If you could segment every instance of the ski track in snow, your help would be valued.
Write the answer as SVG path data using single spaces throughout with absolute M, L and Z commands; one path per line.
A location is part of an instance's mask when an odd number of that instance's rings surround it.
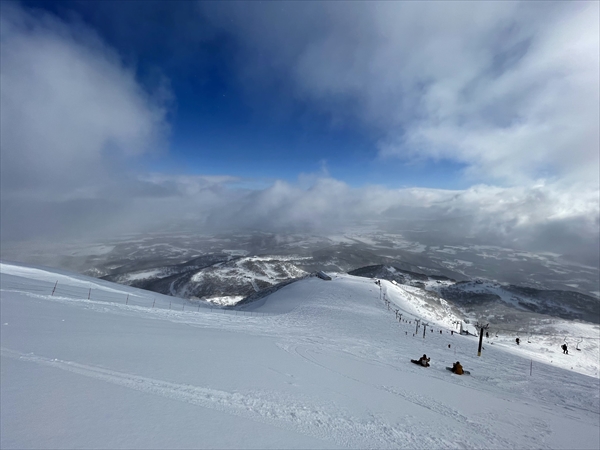
M 513 446 L 512 442 L 500 436 L 484 424 L 475 422 L 462 414 L 457 409 L 447 406 L 431 397 L 417 394 L 404 390 L 389 386 L 381 386 L 381 389 L 398 396 L 415 405 L 429 410 L 437 414 L 443 415 L 451 418 L 455 421 L 471 430 L 473 434 L 479 437 L 481 446 L 487 448 L 509 448 Z M 442 434 L 446 434 L 450 431 L 446 430 Z
M 82 364 L 30 354 L 26 354 L 1 347 L 0 352 L 1 356 L 55 368 L 139 391 L 220 411 L 258 421 L 282 428 L 287 428 L 319 439 L 332 440 L 338 445 L 353 448 L 364 448 L 372 446 L 374 438 L 380 448 L 414 447 L 419 443 L 413 437 L 388 426 L 383 422 L 373 417 L 371 421 L 362 421 L 345 414 L 337 408 L 329 413 L 327 405 L 313 405 L 287 402 L 281 403 L 273 400 L 281 394 L 249 393 L 229 392 L 198 386 L 179 384 Z

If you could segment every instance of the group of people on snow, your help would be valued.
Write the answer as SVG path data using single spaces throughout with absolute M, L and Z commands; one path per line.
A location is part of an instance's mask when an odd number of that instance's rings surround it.
M 566 343 L 565 343 L 561 345 L 561 349 L 563 350 L 563 354 L 568 354 L 568 347 Z M 516 344 L 519 345 L 520 343 L 520 339 L 518 336 L 515 340 Z
M 425 367 L 430 367 L 430 359 L 425 353 L 422 357 L 417 360 L 412 360 L 410 361 L 414 363 Z M 453 363 L 451 370 L 454 373 L 458 375 L 462 375 L 464 374 L 464 370 L 462 366 L 458 360 L 457 362 Z

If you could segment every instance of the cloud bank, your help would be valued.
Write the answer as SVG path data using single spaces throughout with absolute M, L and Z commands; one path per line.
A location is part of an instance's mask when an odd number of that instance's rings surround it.
M 1 19 L 1 107 L 2 189 L 4 194 L 21 195 L 38 199 L 78 198 L 92 195 L 122 168 L 126 159 L 156 150 L 167 127 L 164 107 L 153 100 L 136 82 L 133 70 L 124 66 L 116 53 L 104 45 L 93 31 L 79 23 L 66 24 L 50 15 L 40 12 L 27 13 L 14 4 L 3 4 Z
M 599 70 L 599 2 L 377 2 L 303 4 L 296 2 L 278 2 L 274 4 L 248 3 L 235 8 L 230 5 L 200 4 L 201 11 L 236 38 L 240 46 L 237 58 L 243 78 L 250 90 L 262 85 L 269 89 L 286 79 L 285 87 L 299 99 L 315 103 L 330 114 L 332 122 L 343 121 L 351 117 L 380 133 L 379 155 L 384 158 L 453 160 L 467 165 L 466 173 L 472 180 L 513 185 L 543 178 L 598 183 L 600 103 Z
M 78 22 L 65 22 L 48 14 L 2 4 L 0 128 L 2 201 L 1 240 L 71 237 L 163 229 L 183 220 L 201 232 L 243 229 L 330 232 L 364 221 L 377 222 L 389 232 L 416 225 L 452 243 L 468 238 L 483 243 L 565 253 L 587 263 L 598 264 L 599 227 L 598 148 L 598 3 L 549 4 L 502 2 L 488 3 L 330 3 L 326 4 L 275 3 L 199 4 L 199 15 L 209 15 L 214 29 L 234 37 L 239 44 L 235 56 L 240 78 L 251 90 L 270 89 L 284 78 L 286 94 L 328 112 L 333 123 L 351 118 L 380 132 L 379 157 L 447 159 L 466 163 L 474 184 L 467 190 L 355 188 L 324 173 L 300 176 L 298 182 L 272 181 L 267 188 L 245 188 L 254 181 L 230 176 L 214 177 L 142 172 L 134 167 L 142 158 L 164 149 L 168 135 L 166 95 L 148 92 L 136 78 L 135 67 L 126 66 L 93 30 Z

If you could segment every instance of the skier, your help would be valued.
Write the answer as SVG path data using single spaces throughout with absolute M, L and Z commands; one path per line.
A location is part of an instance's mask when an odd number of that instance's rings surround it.
M 453 363 L 452 370 L 452 372 L 458 375 L 463 375 L 464 372 L 462 366 L 458 360 L 456 363 Z
M 520 340 L 517 336 L 516 340 L 516 344 L 519 345 L 520 344 Z
M 564 343 L 561 347 L 563 351 L 563 354 L 568 354 L 568 348 L 566 343 Z
M 486 338 L 489 338 L 489 332 L 486 332 Z

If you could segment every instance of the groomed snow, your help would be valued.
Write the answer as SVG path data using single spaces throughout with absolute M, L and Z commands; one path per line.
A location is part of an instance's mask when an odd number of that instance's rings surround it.
M 336 274 L 331 281 L 309 278 L 287 286 L 265 298 L 245 306 L 244 313 L 192 308 L 181 311 L 165 309 L 166 298 L 159 297 L 160 307 L 147 307 L 158 295 L 101 281 L 94 287 L 135 295 L 140 304 L 51 295 L 46 289 L 56 281 L 89 286 L 90 280 L 77 275 L 2 264 L 0 300 L 1 363 L 0 448 L 557 448 L 600 448 L 600 387 L 598 379 L 526 359 L 497 345 L 487 345 L 481 358 L 476 356 L 477 338 L 450 334 L 446 318 L 429 317 L 434 329 L 414 336 L 414 323 L 398 323 L 393 312 L 388 310 L 373 280 Z M 390 283 L 385 286 L 393 304 L 416 313 L 431 312 Z M 473 375 L 459 377 L 444 369 L 458 359 Z M 408 362 L 426 352 L 433 366 L 425 369 Z

